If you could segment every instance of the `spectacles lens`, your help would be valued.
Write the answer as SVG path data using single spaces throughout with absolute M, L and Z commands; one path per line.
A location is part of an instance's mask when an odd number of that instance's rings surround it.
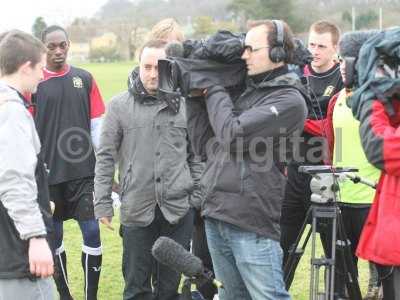
M 245 45 L 243 51 L 243 53 L 247 52 L 252 53 L 253 52 L 253 48 L 249 45 Z

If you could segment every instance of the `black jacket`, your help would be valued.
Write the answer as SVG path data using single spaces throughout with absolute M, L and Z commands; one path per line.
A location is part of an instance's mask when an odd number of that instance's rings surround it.
M 0 202 L 0 238 L 1 248 L 0 261 L 0 279 L 29 278 L 34 278 L 29 269 L 29 261 L 28 252 L 29 240 L 22 240 L 19 236 L 19 234 L 5 208 Z M 54 233 L 52 215 L 50 210 L 47 173 L 43 160 L 39 154 L 35 174 L 38 192 L 38 196 L 37 200 L 41 211 L 46 228 L 47 236 L 47 240 L 53 252 L 54 250 Z
M 267 73 L 259 84 L 250 79 L 243 94 L 234 99 L 221 86 L 214 86 L 208 89 L 205 101 L 198 99 L 187 100 L 188 130 L 195 153 L 202 156 L 206 161 L 206 169 L 200 182 L 205 196 L 201 211 L 204 216 L 220 220 L 237 226 L 241 228 L 278 241 L 280 235 L 279 222 L 285 183 L 283 168 L 292 155 L 292 150 L 290 138 L 302 132 L 307 111 L 300 81 L 297 75 L 288 71 L 286 66 Z

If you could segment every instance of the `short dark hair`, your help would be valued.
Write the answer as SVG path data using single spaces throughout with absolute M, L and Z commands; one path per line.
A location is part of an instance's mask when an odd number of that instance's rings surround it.
M 331 34 L 332 42 L 334 45 L 338 45 L 339 40 L 340 36 L 340 29 L 333 23 L 328 21 L 322 20 L 321 20 L 312 24 L 309 31 L 313 31 L 319 34 L 329 33 Z
M 65 35 L 68 41 L 69 39 L 69 38 L 68 34 L 64 28 L 60 26 L 56 25 L 51 25 L 43 30 L 41 34 L 41 41 L 44 43 L 47 36 L 49 34 L 56 31 L 62 31 Z
M 249 29 L 260 26 L 264 25 L 267 29 L 268 35 L 267 33 L 267 38 L 268 46 L 272 48 L 277 46 L 277 29 L 272 20 L 250 20 L 247 25 Z M 285 63 L 289 63 L 292 59 L 294 50 L 295 48 L 295 44 L 292 31 L 287 23 L 283 21 L 281 21 L 283 25 L 283 48 L 285 49 L 286 55 Z
M 139 53 L 139 61 L 140 61 L 143 51 L 146 47 L 147 48 L 164 49 L 166 47 L 167 43 L 167 41 L 160 39 L 155 39 L 147 41 L 142 47 Z
M 2 75 L 11 75 L 18 71 L 21 65 L 22 65 L 29 61 L 33 68 L 39 62 L 40 62 L 42 54 L 46 53 L 47 49 L 41 41 L 31 35 L 19 30 L 13 30 L 0 34 L 0 71 Z

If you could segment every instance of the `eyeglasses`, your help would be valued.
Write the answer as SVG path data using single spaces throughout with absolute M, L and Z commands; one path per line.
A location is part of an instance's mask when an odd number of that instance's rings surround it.
M 256 48 L 253 48 L 253 47 L 249 45 L 245 45 L 242 53 L 244 54 L 244 53 L 248 51 L 249 53 L 253 53 L 258 51 L 262 49 L 271 48 L 268 46 L 264 46 Z
M 56 48 L 60 48 L 61 50 L 65 50 L 68 46 L 68 42 L 62 41 L 64 42 L 58 43 L 60 44 L 54 43 L 50 43 L 46 45 L 47 49 L 51 51 L 56 50 Z

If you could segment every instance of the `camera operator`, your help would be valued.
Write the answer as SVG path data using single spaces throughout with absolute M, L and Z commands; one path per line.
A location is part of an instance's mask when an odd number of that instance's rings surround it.
M 353 112 L 360 121 L 360 131 L 361 141 L 367 158 L 381 173 L 373 203 L 361 236 L 357 250 L 357 256 L 378 263 L 378 270 L 383 286 L 383 295 L 385 300 L 400 299 L 400 212 L 399 208 L 400 198 L 400 106 L 399 95 L 390 91 L 398 91 L 400 84 L 398 77 L 398 66 L 400 61 L 399 50 L 400 29 L 382 32 L 365 44 L 360 51 L 360 57 L 356 67 L 361 79 L 367 78 L 366 84 L 361 86 L 357 95 L 355 90 L 352 97 L 352 104 Z M 374 71 L 376 63 L 372 64 L 373 59 L 377 60 L 384 52 L 389 53 L 397 69 L 397 74 L 391 78 L 387 76 L 376 77 L 378 72 L 386 73 L 378 65 Z M 365 64 L 365 60 L 370 61 L 369 65 Z M 374 83 L 379 83 L 372 89 Z M 381 96 L 375 96 L 379 92 Z M 380 52 L 376 52 L 379 47 Z M 390 86 L 389 90 L 387 82 Z
M 220 290 L 218 294 L 221 300 L 252 299 L 291 299 L 284 286 L 282 271 L 282 251 L 279 244 L 280 233 L 279 219 L 285 184 L 284 165 L 287 156 L 291 156 L 290 140 L 302 131 L 306 114 L 306 104 L 301 92 L 303 88 L 297 75 L 289 71 L 287 65 L 293 51 L 293 40 L 291 31 L 287 24 L 281 21 L 266 21 L 253 21 L 252 27 L 247 34 L 242 58 L 246 63 L 248 77 L 244 93 L 234 99 L 223 87 L 217 85 L 211 86 L 205 90 L 205 100 L 198 97 L 187 100 L 188 128 L 195 153 L 206 159 L 206 168 L 201 180 L 201 184 L 205 197 L 202 206 L 202 214 L 205 218 L 207 239 L 217 279 L 223 282 L 225 288 Z

